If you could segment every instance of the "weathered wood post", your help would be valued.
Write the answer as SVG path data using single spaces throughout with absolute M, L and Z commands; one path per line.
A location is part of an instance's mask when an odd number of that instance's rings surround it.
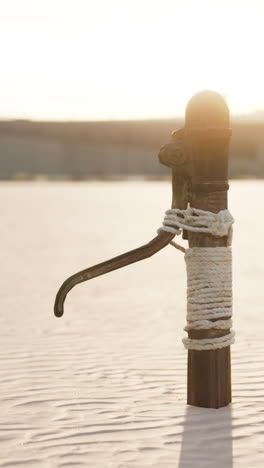
M 186 111 L 185 128 L 173 133 L 173 138 L 181 144 L 178 150 L 174 142 L 162 147 L 159 157 L 161 162 L 173 170 L 173 181 L 174 179 L 172 208 L 179 207 L 184 210 L 188 202 L 194 208 L 217 213 L 227 208 L 228 174 L 228 151 L 231 132 L 229 125 L 229 112 L 226 102 L 217 92 L 203 91 L 193 96 L 189 102 Z M 187 400 L 188 404 L 203 407 L 218 408 L 225 406 L 231 402 L 231 380 L 230 345 L 221 349 L 199 351 L 195 350 L 188 350 L 188 381 Z M 188 232 L 184 230 L 183 237 L 189 241 L 189 247 L 227 247 L 227 236 L 217 237 L 207 233 Z M 188 331 L 189 338 L 200 339 L 223 336 L 228 334 L 231 330 L 225 329 L 219 329 L 197 330 Z
M 230 345 L 233 341 L 233 332 L 230 333 L 232 308 L 231 261 L 231 250 L 227 248 L 233 220 L 227 209 L 228 173 L 228 150 L 231 131 L 229 127 L 229 110 L 223 98 L 217 93 L 210 91 L 203 91 L 193 96 L 187 106 L 185 127 L 173 133 L 171 142 L 161 148 L 159 155 L 160 162 L 172 169 L 172 209 L 167 211 L 163 224 L 157 236 L 147 244 L 124 254 L 76 273 L 64 281 L 57 294 L 54 309 L 55 315 L 60 318 L 64 312 L 64 302 L 69 291 L 75 286 L 80 283 L 151 256 L 170 243 L 184 250 L 171 241 L 175 235 L 182 232 L 183 238 L 188 239 L 189 249 L 185 258 L 189 257 L 189 272 L 194 273 L 194 279 L 188 293 L 188 306 L 190 311 L 187 328 L 189 338 L 185 342 L 188 349 L 188 381 L 187 400 L 188 404 L 203 407 L 218 408 L 228 405 L 231 401 L 231 382 Z
M 191 99 L 186 109 L 186 138 L 190 140 L 192 159 L 192 198 L 191 203 L 194 208 L 210 211 L 216 213 L 227 208 L 228 174 L 228 154 L 230 134 L 229 121 L 229 110 L 224 100 L 220 95 L 210 92 L 204 92 L 198 94 Z M 221 349 L 202 351 L 188 350 L 188 403 L 192 405 L 214 408 L 226 406 L 231 402 L 231 378 L 230 345 Z M 216 237 L 209 234 L 188 232 L 189 247 L 227 247 L 227 237 Z M 197 339 L 225 335 L 231 330 L 212 330 L 190 330 L 189 337 Z

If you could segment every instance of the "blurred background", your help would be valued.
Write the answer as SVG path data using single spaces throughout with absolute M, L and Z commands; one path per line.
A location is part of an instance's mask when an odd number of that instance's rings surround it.
M 177 119 L 163 120 L 96 122 L 37 122 L 28 120 L 0 121 L 0 179 L 15 180 L 46 179 L 54 180 L 65 179 L 79 180 L 100 179 L 117 179 L 129 177 L 139 177 L 159 179 L 167 176 L 171 177 L 171 171 L 160 165 L 157 156 L 159 148 L 168 141 L 172 130 L 181 126 L 183 122 Z M 236 121 L 231 122 L 233 133 L 230 150 L 230 177 L 235 178 L 255 177 L 262 178 L 264 174 L 264 125 L 262 121 L 256 121 L 249 118 L 242 122 Z
M 103 0 L 11 0 L 0 2 L 1 75 L 0 84 L 0 180 L 62 179 L 79 180 L 124 178 L 128 177 L 159 178 L 170 176 L 170 171 L 159 164 L 157 158 L 158 149 L 169 140 L 171 131 L 182 125 L 185 107 L 192 94 L 203 89 L 211 89 L 220 92 L 226 99 L 230 108 L 232 129 L 230 174 L 231 178 L 264 177 L 264 107 L 262 49 L 263 45 L 262 28 L 264 5 L 262 1 L 209 1 L 143 0 L 139 1 Z

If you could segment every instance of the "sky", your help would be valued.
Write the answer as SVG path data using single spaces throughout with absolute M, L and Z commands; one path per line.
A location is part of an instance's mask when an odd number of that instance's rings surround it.
M 203 89 L 210 89 L 220 92 L 226 98 L 232 114 L 246 114 L 264 109 L 264 0 L 77 0 L 0 0 L 0 118 L 21 118 L 43 120 L 106 120 L 160 118 L 182 116 L 187 103 L 194 93 Z

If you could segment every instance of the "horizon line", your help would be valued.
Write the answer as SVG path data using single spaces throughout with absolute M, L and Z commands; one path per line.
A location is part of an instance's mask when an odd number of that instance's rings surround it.
M 118 118 L 86 119 L 72 119 L 64 118 L 66 119 L 48 118 L 37 118 L 15 117 L 10 117 L 0 116 L 0 124 L 4 122 L 8 122 L 12 123 L 16 122 L 41 123 L 110 123 L 119 122 L 117 123 L 126 122 L 166 121 L 179 120 L 184 120 L 184 115 L 174 115 L 176 116 L 156 117 L 144 117 Z M 263 121 L 264 119 L 264 110 L 259 110 L 253 111 L 246 113 L 230 113 L 230 118 L 233 120 L 240 119 L 244 120 Z

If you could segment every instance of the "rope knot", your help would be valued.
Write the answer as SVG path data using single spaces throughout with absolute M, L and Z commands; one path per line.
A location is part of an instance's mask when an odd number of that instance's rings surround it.
M 228 236 L 229 234 L 230 229 L 234 221 L 234 220 L 229 211 L 227 210 L 223 210 L 214 216 L 216 216 L 216 217 L 213 221 L 208 224 L 208 230 L 209 228 L 211 234 L 217 236 Z
M 223 221 L 217 220 L 213 222 L 208 226 L 211 234 L 215 236 L 224 236 L 228 235 L 228 232 L 229 228 Z
M 167 210 L 164 218 L 163 225 L 160 229 L 166 231 L 174 233 L 176 235 L 180 234 L 184 229 L 193 232 L 200 232 L 209 233 L 216 236 L 228 236 L 228 244 L 231 237 L 232 231 L 232 225 L 235 221 L 228 210 L 223 210 L 218 213 L 214 213 L 190 207 L 189 206 L 186 210 L 172 209 Z

